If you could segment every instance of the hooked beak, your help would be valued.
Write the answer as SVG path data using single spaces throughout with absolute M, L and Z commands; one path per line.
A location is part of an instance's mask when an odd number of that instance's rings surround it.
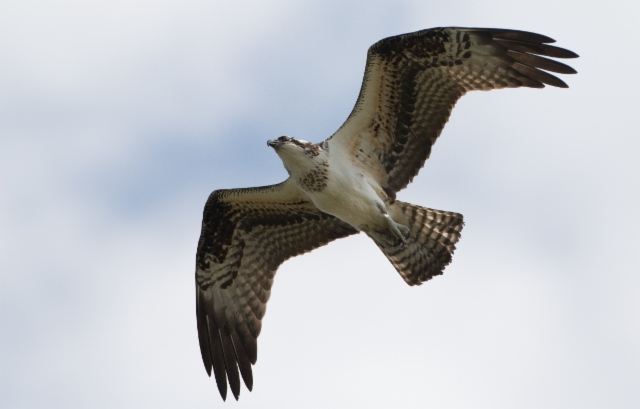
M 268 140 L 267 143 L 268 146 L 274 148 L 278 147 L 281 143 L 280 141 L 274 140 Z

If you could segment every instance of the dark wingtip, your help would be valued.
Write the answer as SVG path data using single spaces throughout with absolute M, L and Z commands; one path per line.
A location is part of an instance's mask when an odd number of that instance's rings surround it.
M 218 384 L 218 389 L 220 394 L 223 401 L 226 401 L 227 393 L 226 382 L 224 388 L 219 385 L 221 384 Z
M 211 349 L 209 337 L 209 333 L 206 315 L 200 300 L 201 292 L 197 286 L 196 303 L 196 312 L 197 324 L 199 343 L 203 364 L 209 377 L 211 376 L 212 368 L 212 362 Z
M 240 392 L 240 381 L 238 377 L 237 381 L 231 381 L 230 384 L 230 388 L 235 399 L 237 402 Z
M 222 381 L 216 378 L 217 387 L 220 394 L 224 402 L 225 400 L 226 402 L 227 392 L 227 387 L 226 376 L 225 379 Z
M 218 326 L 213 316 L 208 316 L 207 319 L 212 360 L 213 367 L 213 371 L 218 389 L 223 400 L 226 400 L 227 390 L 227 376 L 225 366 L 224 354 L 220 337 Z
M 555 58 L 561 58 L 565 59 L 578 58 L 579 56 L 572 51 L 559 47 L 546 44 L 526 42 L 506 39 L 498 38 L 493 39 L 511 50 L 547 56 Z
M 236 355 L 233 344 L 229 335 L 227 327 L 220 327 L 219 331 L 224 359 L 224 363 L 226 371 L 226 377 L 233 395 L 237 400 L 240 393 L 240 376 L 238 372 L 237 361 Z
M 572 51 L 564 49 L 566 51 L 565 55 L 567 55 L 562 57 L 564 58 L 579 58 L 579 55 L 576 53 Z
M 253 380 L 251 364 L 250 360 L 246 351 L 246 349 L 236 330 L 231 332 L 231 339 L 235 348 L 236 355 L 239 369 L 243 380 L 248 390 L 251 391 L 253 384 Z
M 518 62 L 516 62 L 512 65 L 512 69 L 513 68 L 527 78 L 537 82 L 561 88 L 568 88 L 568 85 L 558 78 L 548 73 Z M 517 78 L 524 83 L 524 78 Z
M 493 32 L 492 34 L 494 38 L 500 38 L 513 40 L 520 41 L 524 41 L 536 43 L 555 43 L 555 40 L 547 36 L 536 33 L 524 31 L 516 30 L 497 30 L 497 32 Z

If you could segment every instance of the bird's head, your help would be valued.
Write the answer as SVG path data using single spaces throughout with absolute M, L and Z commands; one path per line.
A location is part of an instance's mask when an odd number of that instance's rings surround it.
M 267 145 L 273 148 L 280 157 L 289 173 L 305 172 L 317 165 L 317 160 L 323 152 L 322 144 L 314 144 L 310 142 L 286 136 L 281 136 L 279 138 L 267 141 Z

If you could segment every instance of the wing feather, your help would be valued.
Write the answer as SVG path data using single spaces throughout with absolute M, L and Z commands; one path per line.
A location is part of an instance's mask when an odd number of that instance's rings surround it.
M 207 373 L 211 376 L 212 368 L 221 397 L 226 400 L 227 381 L 237 401 L 240 391 L 240 375 L 249 390 L 254 386 L 251 366 L 257 360 L 257 342 L 276 270 L 280 264 L 290 257 L 312 250 L 331 241 L 357 232 L 354 228 L 342 221 L 317 209 L 291 182 L 286 181 L 278 185 L 247 189 L 222 190 L 213 192 L 205 205 L 201 235 L 196 258 L 197 322 L 202 358 Z
M 383 39 L 369 48 L 362 87 L 356 105 L 345 123 L 328 141 L 329 146 L 337 145 L 355 160 L 356 164 L 375 177 L 383 188 L 392 194 L 406 187 L 428 159 L 432 147 L 445 125 L 457 100 L 468 91 L 519 87 L 544 88 L 545 84 L 565 88 L 566 83 L 544 70 L 565 74 L 576 73 L 572 67 L 538 55 L 560 58 L 576 58 L 577 53 L 547 44 L 556 41 L 540 34 L 514 30 L 470 28 L 435 28 Z

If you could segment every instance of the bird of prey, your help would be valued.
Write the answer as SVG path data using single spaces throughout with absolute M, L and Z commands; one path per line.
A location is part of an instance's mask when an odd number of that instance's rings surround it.
M 362 86 L 354 108 L 343 125 L 328 139 L 317 144 L 285 136 L 266 142 L 280 157 L 289 175 L 284 182 L 270 186 L 213 191 L 206 202 L 196 257 L 196 314 L 201 355 L 208 375 L 213 371 L 220 394 L 226 400 L 228 383 L 236 400 L 240 392 L 240 375 L 249 391 L 253 385 L 252 366 L 257 360 L 257 340 L 276 271 L 285 260 L 312 250 L 336 239 L 363 232 L 375 242 L 408 285 L 418 285 L 441 273 L 450 262 L 463 226 L 462 214 L 422 207 L 396 200 L 396 193 L 406 187 L 423 167 L 457 100 L 468 91 L 523 87 L 544 88 L 544 84 L 566 88 L 566 83 L 545 71 L 566 74 L 576 73 L 571 67 L 545 57 L 578 58 L 572 51 L 550 45 L 555 40 L 542 35 L 518 30 L 450 27 L 429 29 L 383 39 L 369 48 Z

